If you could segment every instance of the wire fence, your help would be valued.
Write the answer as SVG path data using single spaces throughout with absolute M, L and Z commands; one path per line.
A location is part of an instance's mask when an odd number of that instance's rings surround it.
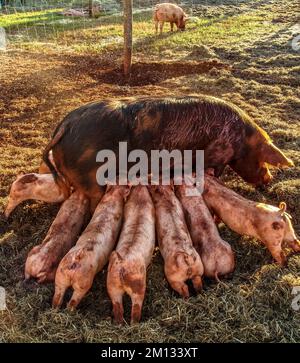
M 41 46 L 63 47 L 75 49 L 99 49 L 117 44 L 122 42 L 122 18 L 123 0 L 94 0 L 93 2 L 85 0 L 0 0 L 0 49 L 4 49 L 8 46 L 16 47 Z M 176 1 L 170 1 L 179 5 L 191 16 L 195 18 L 221 16 L 228 12 L 234 13 L 239 7 L 251 2 L 251 0 L 194 0 Z M 145 29 L 151 27 L 152 9 L 158 3 L 166 2 L 168 0 L 133 0 L 134 23 L 139 22 Z M 93 17 L 90 17 L 89 6 L 93 3 Z M 107 25 L 105 31 L 101 25 Z M 111 34 L 108 33 L 111 28 Z

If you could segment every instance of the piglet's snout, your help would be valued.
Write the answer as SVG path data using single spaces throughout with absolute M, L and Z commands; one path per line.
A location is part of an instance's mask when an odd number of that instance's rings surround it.
M 295 252 L 300 252 L 300 240 L 298 239 L 296 239 L 290 243 L 288 243 L 288 247 L 292 248 Z

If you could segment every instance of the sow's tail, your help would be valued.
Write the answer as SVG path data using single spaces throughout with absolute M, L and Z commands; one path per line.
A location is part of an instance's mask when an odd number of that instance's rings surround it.
M 59 125 L 55 131 L 51 141 L 48 144 L 45 149 L 43 153 L 43 160 L 50 170 L 53 176 L 56 183 L 62 191 L 66 199 L 67 198 L 68 198 L 70 194 L 70 185 L 59 170 L 58 169 L 56 164 L 56 168 L 52 163 L 49 157 L 49 153 L 53 148 L 62 138 L 64 135 L 66 130 L 66 126 L 64 125 Z

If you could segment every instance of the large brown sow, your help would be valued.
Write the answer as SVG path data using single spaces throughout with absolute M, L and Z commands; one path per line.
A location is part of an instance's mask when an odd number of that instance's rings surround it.
M 81 190 L 91 199 L 95 199 L 98 205 L 98 200 L 102 195 L 102 189 L 97 182 L 96 177 L 100 164 L 97 160 L 99 150 L 107 149 L 115 151 L 117 166 L 119 162 L 119 142 L 127 142 L 128 152 L 137 149 L 143 149 L 150 159 L 152 150 L 187 150 L 205 150 L 205 168 L 213 168 L 216 176 L 220 176 L 226 165 L 230 165 L 244 180 L 255 185 L 260 185 L 270 183 L 272 177 L 268 166 L 283 167 L 292 166 L 293 162 L 284 155 L 271 141 L 269 137 L 245 112 L 233 105 L 217 98 L 209 96 L 200 95 L 196 96 L 157 98 L 153 97 L 130 99 L 108 100 L 83 106 L 69 113 L 56 129 L 52 139 L 43 153 L 43 159 L 63 191 L 67 196 L 72 186 L 76 190 Z M 51 149 L 53 153 L 53 160 L 55 165 L 50 161 Z

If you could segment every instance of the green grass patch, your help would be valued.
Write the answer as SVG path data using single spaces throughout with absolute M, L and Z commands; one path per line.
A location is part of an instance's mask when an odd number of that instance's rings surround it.
M 121 48 L 122 42 L 119 38 L 123 36 L 123 20 L 121 14 L 104 15 L 96 19 L 69 17 L 64 17 L 58 13 L 63 9 L 54 9 L 50 10 L 19 13 L 7 15 L 0 17 L 0 26 L 5 27 L 12 47 L 16 46 L 36 49 L 40 46 L 41 50 L 45 47 L 45 43 L 56 43 L 53 45 L 61 45 L 76 52 L 98 52 L 102 50 L 112 51 Z M 133 31 L 134 43 L 138 52 L 149 52 L 153 55 L 158 55 L 169 49 L 189 50 L 200 44 L 217 47 L 225 42 L 235 48 L 243 42 L 249 43 L 259 37 L 278 30 L 283 25 L 271 22 L 272 15 L 260 10 L 250 11 L 237 15 L 209 17 L 199 17 L 189 24 L 185 32 L 169 32 L 169 23 L 165 24 L 163 36 L 155 36 L 151 10 L 135 12 Z
M 8 30 L 17 29 L 21 31 L 26 29 L 30 27 L 36 26 L 36 23 L 44 23 L 41 25 L 47 25 L 47 23 L 51 22 L 57 19 L 61 19 L 63 16 L 58 13 L 64 9 L 51 9 L 47 10 L 27 12 L 18 12 L 10 14 L 4 15 L 0 15 L 0 26 L 5 28 Z

